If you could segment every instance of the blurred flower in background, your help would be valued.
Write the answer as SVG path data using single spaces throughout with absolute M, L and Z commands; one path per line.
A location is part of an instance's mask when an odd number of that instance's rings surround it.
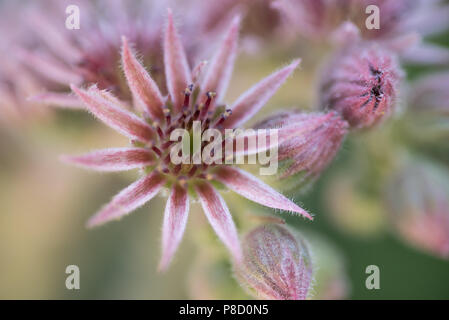
M 448 88 L 449 80 L 449 71 L 438 71 L 440 72 L 431 73 L 420 78 L 412 82 L 408 88 L 406 100 L 408 108 L 406 109 L 400 124 L 404 130 L 404 134 L 411 144 L 417 145 L 421 148 L 434 149 L 438 149 L 443 152 L 447 152 L 449 147 L 449 92 Z
M 152 76 L 166 95 L 161 33 L 164 23 L 166 8 L 171 5 L 176 6 L 176 1 L 133 1 L 132 3 L 121 0 L 103 1 L 90 1 L 84 0 L 66 1 L 43 0 L 39 1 L 13 2 L 7 0 L 2 11 L 7 14 L 0 27 L 3 40 L 2 44 L 4 56 L 0 68 L 0 79 L 5 79 L 0 92 L 4 93 L 6 99 L 14 99 L 16 107 L 10 112 L 20 113 L 29 110 L 38 111 L 45 110 L 45 106 L 75 109 L 82 108 L 82 103 L 75 96 L 70 94 L 69 85 L 72 83 L 77 85 L 96 84 L 99 88 L 111 91 L 120 99 L 130 103 L 131 96 L 120 68 L 120 56 L 121 36 L 126 36 L 133 44 L 144 64 L 150 66 Z M 208 45 L 212 37 L 212 29 L 210 38 L 204 32 L 202 37 L 187 37 L 184 46 L 190 63 L 198 62 L 199 58 L 193 59 L 201 53 L 202 42 Z M 67 16 L 66 9 L 68 5 L 75 5 L 79 8 L 80 28 L 71 30 L 64 27 Z M 182 33 L 200 34 L 203 27 L 198 19 L 182 19 Z M 23 22 L 11 35 L 9 26 L 23 18 Z M 7 103 L 2 110 L 11 109 L 12 103 Z M 13 50 L 15 54 L 7 54 L 8 50 Z
M 449 174 L 447 169 L 436 164 L 422 160 L 412 160 L 408 163 L 405 163 L 389 181 L 386 188 L 386 202 L 393 225 L 404 240 L 417 247 L 444 258 L 448 258 L 449 254 Z

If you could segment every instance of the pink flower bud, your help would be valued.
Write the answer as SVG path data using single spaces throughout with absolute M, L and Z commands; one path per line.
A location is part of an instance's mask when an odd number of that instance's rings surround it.
M 280 225 L 271 224 L 259 227 L 249 233 L 245 238 L 243 244 L 244 259 L 242 263 L 235 268 L 238 281 L 249 293 L 258 298 L 277 300 L 302 300 L 306 299 L 310 286 L 312 274 L 312 268 L 310 258 L 307 247 L 303 241 L 294 237 L 289 231 Z
M 389 52 L 373 46 L 365 48 L 358 46 L 353 46 L 336 54 L 323 73 L 320 89 L 320 108 L 325 109 L 331 109 L 340 113 L 344 119 L 348 121 L 352 128 L 369 128 L 388 116 L 392 111 L 395 105 L 399 79 L 402 75 L 395 56 Z
M 390 213 L 391 218 L 399 233 L 405 240 L 414 246 L 444 258 L 449 258 L 449 174 L 447 170 L 434 164 L 420 161 L 409 164 L 400 171 L 390 182 L 387 189 L 387 203 Z
M 292 137 L 280 145 L 278 155 L 281 162 L 281 178 L 286 178 L 292 176 L 300 179 L 297 182 L 301 183 L 316 178 L 326 168 L 336 155 L 347 132 L 348 123 L 335 112 L 323 113 L 314 113 L 294 112 L 290 111 L 276 114 L 258 125 L 259 128 L 279 128 L 279 135 L 287 134 Z

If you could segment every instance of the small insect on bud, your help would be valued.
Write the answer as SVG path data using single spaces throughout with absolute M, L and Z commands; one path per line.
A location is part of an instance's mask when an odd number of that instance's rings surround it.
M 366 47 L 352 46 L 337 53 L 332 59 L 323 72 L 320 89 L 320 108 L 338 111 L 352 128 L 369 128 L 387 117 L 392 111 L 395 105 L 398 88 L 398 83 L 402 75 L 394 54 L 373 46 Z
M 391 218 L 398 232 L 403 239 L 414 246 L 434 254 L 443 258 L 449 258 L 449 174 L 446 169 L 435 164 L 428 162 L 416 160 L 406 166 L 402 169 L 392 178 L 387 187 L 386 199 Z
M 302 240 L 295 237 L 285 228 L 276 224 L 268 224 L 257 228 L 250 232 L 245 238 L 243 242 L 243 262 L 235 267 L 236 276 L 241 286 L 247 290 L 250 294 L 258 298 L 273 300 L 302 300 L 306 299 L 310 286 L 312 274 L 312 269 L 309 252 L 305 244 Z

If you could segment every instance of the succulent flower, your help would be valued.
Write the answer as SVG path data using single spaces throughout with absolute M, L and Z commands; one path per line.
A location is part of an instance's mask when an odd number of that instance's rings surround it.
M 404 240 L 417 247 L 446 259 L 449 256 L 449 174 L 446 169 L 430 162 L 417 160 L 409 163 L 400 169 L 387 185 L 386 193 L 387 207 L 394 225 Z
M 278 0 L 272 2 L 272 7 L 279 11 L 285 20 L 302 36 L 310 38 L 326 38 L 343 23 L 349 21 L 359 29 L 363 38 L 368 39 L 382 40 L 403 35 L 411 31 L 418 32 L 424 35 L 445 30 L 448 26 L 447 19 L 449 12 L 448 6 L 441 1 L 411 0 L 298 0 Z M 369 15 L 365 9 L 372 4 L 378 7 L 380 12 L 380 24 L 379 28 L 368 29 L 365 24 Z
M 167 267 L 182 237 L 186 224 L 191 196 L 198 198 L 212 227 L 237 261 L 242 257 L 235 225 L 226 204 L 214 186 L 219 183 L 247 198 L 268 207 L 295 212 L 311 219 L 308 213 L 279 193 L 253 176 L 233 166 L 215 163 L 187 164 L 174 164 L 171 160 L 171 149 L 174 145 L 169 136 L 176 129 L 192 130 L 193 121 L 198 121 L 203 132 L 207 127 L 222 130 L 242 124 L 260 109 L 282 84 L 298 65 L 298 60 L 267 77 L 242 95 L 229 109 L 223 110 L 216 101 L 221 101 L 230 79 L 237 50 L 239 18 L 234 19 L 200 84 L 194 82 L 181 41 L 173 22 L 172 14 L 169 9 L 164 36 L 164 61 L 169 97 L 165 99 L 154 81 L 130 50 L 127 39 L 123 37 L 122 56 L 123 69 L 137 108 L 143 114 L 142 118 L 123 108 L 114 96 L 95 87 L 85 90 L 72 85 L 72 89 L 84 103 L 87 109 L 106 124 L 131 139 L 135 147 L 103 150 L 80 156 L 64 157 L 66 161 L 85 167 L 103 171 L 118 171 L 143 167 L 143 177 L 122 191 L 107 205 L 89 220 L 88 226 L 96 226 L 121 217 L 150 201 L 163 187 L 171 189 L 166 206 L 163 225 L 161 270 Z
M 309 181 L 318 177 L 330 163 L 337 153 L 346 134 L 348 125 L 346 121 L 341 118 L 338 113 L 333 111 L 326 113 L 309 113 L 293 111 L 286 111 L 274 115 L 255 126 L 258 128 L 280 128 L 293 130 L 295 133 L 293 137 L 279 146 L 279 160 L 283 163 L 280 175 L 281 179 L 295 175 L 296 185 Z M 297 179 L 299 173 L 301 178 Z
M 258 227 L 249 233 L 242 242 L 243 250 L 243 262 L 235 267 L 235 272 L 238 280 L 242 287 L 246 289 L 250 294 L 258 298 L 273 300 L 302 300 L 306 299 L 311 285 L 312 269 L 309 252 L 307 247 L 304 241 L 295 237 L 285 228 L 276 224 L 269 224 Z
M 99 88 L 109 90 L 121 100 L 129 101 L 131 96 L 119 68 L 121 39 L 119 35 L 125 35 L 135 46 L 141 55 L 141 60 L 146 64 L 151 65 L 152 75 L 162 91 L 166 92 L 164 76 L 161 32 L 163 25 L 164 10 L 167 4 L 159 1 L 135 1 L 130 4 L 122 0 L 96 1 L 79 0 L 74 4 L 79 8 L 80 22 L 79 29 L 70 30 L 65 27 L 65 20 L 68 15 L 66 7 L 75 3 L 68 1 L 45 0 L 40 2 L 17 5 L 8 4 L 7 15 L 26 16 L 26 22 L 16 26 L 18 18 L 7 25 L 0 32 L 7 35 L 10 31 L 12 25 L 17 28 L 24 29 L 21 37 L 15 37 L 13 46 L 14 56 L 35 82 L 39 83 L 38 89 L 23 96 L 25 101 L 21 104 L 36 105 L 49 105 L 57 107 L 73 109 L 82 108 L 82 104 L 77 97 L 69 94 L 69 84 L 86 85 L 96 83 Z M 201 43 L 191 41 L 185 44 L 188 57 L 192 57 Z M 9 78 L 10 86 L 20 87 L 22 77 L 17 74 Z M 184 26 L 183 31 L 196 32 L 196 25 Z M 195 22 L 185 18 L 183 22 Z M 0 65 L 0 75 L 4 72 Z
M 410 112 L 414 113 L 418 113 L 421 115 L 428 113 L 437 113 L 441 115 L 449 115 L 449 93 L 447 89 L 447 85 L 449 82 L 449 72 L 447 71 L 434 73 L 419 79 L 412 84 L 410 91 L 409 99 Z
M 350 124 L 351 128 L 369 128 L 388 117 L 395 107 L 399 81 L 402 76 L 402 72 L 398 65 L 394 54 L 374 46 L 365 47 L 357 46 L 351 46 L 338 52 L 331 60 L 322 74 L 320 89 L 320 108 L 325 109 L 336 110 Z

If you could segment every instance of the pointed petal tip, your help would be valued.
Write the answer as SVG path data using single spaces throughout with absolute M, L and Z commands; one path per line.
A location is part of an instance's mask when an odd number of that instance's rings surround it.
M 122 56 L 126 54 L 128 56 L 132 55 L 131 54 L 128 39 L 125 35 L 123 35 L 121 36 L 122 48 Z
M 240 247 L 238 247 L 232 254 L 232 258 L 234 261 L 235 265 L 241 265 L 243 262 L 243 254 Z
M 28 102 L 40 102 L 42 97 L 43 93 L 39 93 L 41 94 L 38 94 L 27 96 L 25 100 Z
M 82 93 L 81 90 L 83 89 L 78 88 L 78 86 L 73 83 L 69 83 L 71 84 L 69 85 L 71 90 L 78 95 Z
M 241 20 L 241 16 L 240 14 L 236 14 L 233 18 L 231 22 L 231 29 L 234 30 L 238 30 L 240 27 Z
M 66 164 L 72 164 L 72 156 L 63 154 L 61 155 L 59 155 L 58 160 L 63 163 Z
M 173 11 L 172 9 L 168 7 L 167 10 L 166 23 L 166 27 L 174 28 L 174 24 Z
M 170 261 L 166 259 L 163 258 L 165 257 L 162 257 L 157 268 L 157 272 L 161 274 L 163 274 L 167 272 L 169 268 L 170 264 Z
M 39 103 L 43 102 L 44 99 L 47 94 L 47 92 L 43 92 L 41 93 L 35 94 L 27 96 L 25 100 L 28 102 L 35 102 Z
M 85 223 L 85 227 L 88 229 L 92 229 L 100 226 L 104 224 L 97 216 L 92 216 L 92 217 L 88 219 L 89 220 Z
M 300 64 L 302 60 L 301 58 L 296 58 L 298 59 L 295 59 L 287 66 L 293 70 L 297 68 Z
M 299 214 L 311 220 L 313 220 L 312 216 L 298 205 L 260 180 L 256 178 L 252 175 L 240 169 L 227 167 L 223 167 L 216 172 L 216 178 L 230 189 L 248 199 L 264 206 L 285 211 Z
M 291 202 L 293 205 L 293 207 L 288 210 L 284 210 L 293 214 L 298 214 L 304 218 L 309 220 L 311 221 L 315 220 L 314 219 L 313 215 L 308 212 L 292 201 Z
M 163 120 L 162 106 L 164 103 L 163 98 L 156 83 L 155 83 L 148 72 L 136 57 L 129 46 L 126 37 L 122 36 L 122 50 L 121 54 L 122 66 L 129 87 L 132 93 L 135 104 L 140 110 L 142 112 L 148 112 L 151 118 L 159 121 Z
M 171 258 L 173 257 L 163 256 L 159 262 L 159 264 L 157 267 L 157 272 L 163 274 L 167 272 L 170 267 L 171 263 Z
M 164 57 L 164 61 L 166 80 L 168 91 L 176 110 L 180 110 L 182 108 L 182 104 L 184 97 L 182 93 L 188 85 L 192 83 L 191 72 L 184 47 L 177 29 L 175 25 L 171 10 L 168 10 L 167 22 L 165 28 L 163 39 Z

